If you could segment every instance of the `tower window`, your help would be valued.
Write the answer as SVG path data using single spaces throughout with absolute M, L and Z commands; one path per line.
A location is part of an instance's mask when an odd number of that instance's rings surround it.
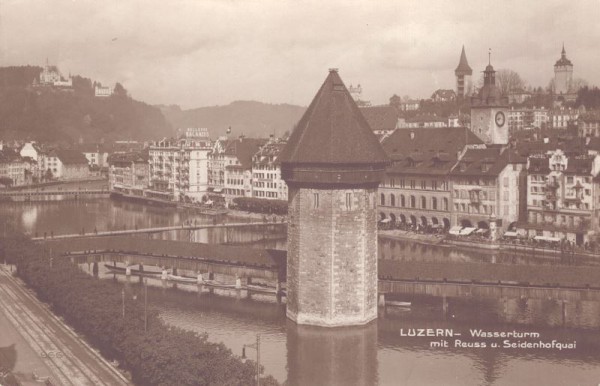
M 352 193 L 346 193 L 345 202 L 347 211 L 352 209 Z
M 313 193 L 313 207 L 314 209 L 318 209 L 319 207 L 319 194 L 317 193 Z

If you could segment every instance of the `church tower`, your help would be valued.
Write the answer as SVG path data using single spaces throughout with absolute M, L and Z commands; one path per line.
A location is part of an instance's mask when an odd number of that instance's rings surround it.
M 458 66 L 455 70 L 456 82 L 456 93 L 459 98 L 463 98 L 470 95 L 472 90 L 472 70 L 468 63 L 466 56 L 464 45 L 463 45 L 461 54 Z
M 491 53 L 490 56 L 490 61 L 484 72 L 484 84 L 477 95 L 471 98 L 471 131 L 481 139 L 486 144 L 508 144 L 508 126 L 507 121 L 508 101 L 508 97 L 502 94 L 500 90 L 495 83 L 495 71 L 491 63 Z
M 567 94 L 571 92 L 572 79 L 573 73 L 573 65 L 571 61 L 566 57 L 566 52 L 563 44 L 561 55 L 561 58 L 555 63 L 554 67 L 555 79 L 554 77 L 555 94 L 559 95 L 562 94 Z
M 299 324 L 333 327 L 365 324 L 377 318 L 377 189 L 389 161 L 379 142 L 342 81 L 336 69 L 332 69 L 305 113 L 297 124 L 280 156 L 282 176 L 288 186 L 287 317 Z

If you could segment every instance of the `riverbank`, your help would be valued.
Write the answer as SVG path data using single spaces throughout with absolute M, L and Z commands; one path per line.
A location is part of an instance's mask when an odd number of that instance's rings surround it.
M 34 385 L 47 379 L 53 384 L 68 385 L 129 385 L 130 383 L 121 373 L 97 353 L 49 310 L 47 306 L 30 293 L 23 282 L 13 277 L 8 266 L 0 267 L 0 308 L 7 323 L 3 323 L 0 317 L 2 335 L 1 344 L 5 342 L 14 345 L 17 350 L 14 374 L 23 385 Z
M 256 367 L 251 361 L 244 362 L 221 344 L 209 343 L 206 336 L 169 328 L 159 318 L 153 309 L 146 311 L 146 303 L 141 301 L 140 287 L 131 286 L 124 288 L 109 281 L 97 280 L 82 271 L 68 259 L 54 259 L 50 261 L 39 246 L 20 234 L 15 234 L 2 240 L 9 247 L 3 252 L 9 257 L 16 257 L 19 277 L 33 290 L 39 299 L 50 304 L 53 312 L 60 316 L 80 334 L 88 339 L 105 357 L 118 360 L 122 367 L 130 371 L 133 383 L 147 385 L 169 384 L 186 385 L 196 385 L 199 379 L 204 380 L 203 384 L 227 384 L 241 386 L 253 383 Z M 59 344 L 54 340 L 47 344 L 57 344 L 57 347 L 45 347 L 44 351 L 61 351 L 68 360 L 84 360 L 79 352 L 63 350 L 69 345 Z M 103 382 L 91 379 L 87 381 L 58 382 L 62 385 L 121 385 L 115 381 Z M 23 323 L 29 318 L 38 321 L 33 314 L 24 312 L 17 316 Z M 260 381 L 266 385 L 277 385 L 272 377 L 266 376 Z M 26 301 L 19 299 L 12 304 L 20 304 Z M 89 377 L 98 376 L 94 373 L 84 373 Z M 6 290 L 6 286 L 0 284 L 0 291 Z M 51 330 L 58 330 L 58 326 L 50 326 Z M 66 380 L 77 379 L 68 376 Z
M 457 247 L 470 250 L 491 251 L 506 251 L 530 254 L 531 253 L 557 257 L 564 256 L 570 256 L 574 259 L 584 258 L 594 260 L 600 260 L 600 255 L 580 249 L 570 250 L 562 250 L 559 248 L 550 248 L 539 245 L 534 245 L 485 240 L 481 240 L 457 239 L 448 237 L 448 235 L 432 234 L 420 234 L 409 231 L 401 230 L 379 230 L 378 233 L 379 238 L 383 239 L 409 241 L 427 245 L 435 245 L 449 247 Z

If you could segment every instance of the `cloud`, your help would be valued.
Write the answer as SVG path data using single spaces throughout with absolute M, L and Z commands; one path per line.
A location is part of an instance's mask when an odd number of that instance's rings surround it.
M 337 67 L 346 83 L 361 83 L 366 97 L 383 104 L 394 93 L 427 97 L 437 88 L 452 88 L 461 47 L 465 43 L 470 64 L 477 74 L 486 65 L 488 48 L 492 48 L 492 60 L 496 68 L 512 68 L 531 84 L 545 86 L 549 81 L 563 41 L 575 66 L 575 76 L 585 78 L 592 84 L 600 83 L 595 66 L 598 60 L 596 45 L 600 35 L 595 18 L 600 4 L 594 1 L 565 2 L 556 0 L 546 1 L 403 1 L 250 1 L 165 1 L 5 0 L 0 5 L 0 60 L 2 65 L 43 64 L 46 57 L 65 71 L 88 76 L 105 83 L 121 82 L 136 97 L 151 103 L 177 103 L 187 107 L 222 104 L 239 99 L 256 99 L 269 102 L 308 104 L 330 68 Z

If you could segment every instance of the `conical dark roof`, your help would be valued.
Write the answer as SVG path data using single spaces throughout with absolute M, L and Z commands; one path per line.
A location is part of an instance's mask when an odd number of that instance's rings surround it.
M 290 136 L 287 144 L 280 154 L 280 161 L 284 164 L 356 165 L 383 164 L 388 163 L 388 158 L 378 140 L 339 76 L 337 70 L 330 70 L 328 76 Z
M 472 75 L 472 70 L 468 63 L 465 51 L 464 45 L 463 45 L 459 63 L 455 71 L 456 76 L 457 75 L 461 74 L 466 75 Z

